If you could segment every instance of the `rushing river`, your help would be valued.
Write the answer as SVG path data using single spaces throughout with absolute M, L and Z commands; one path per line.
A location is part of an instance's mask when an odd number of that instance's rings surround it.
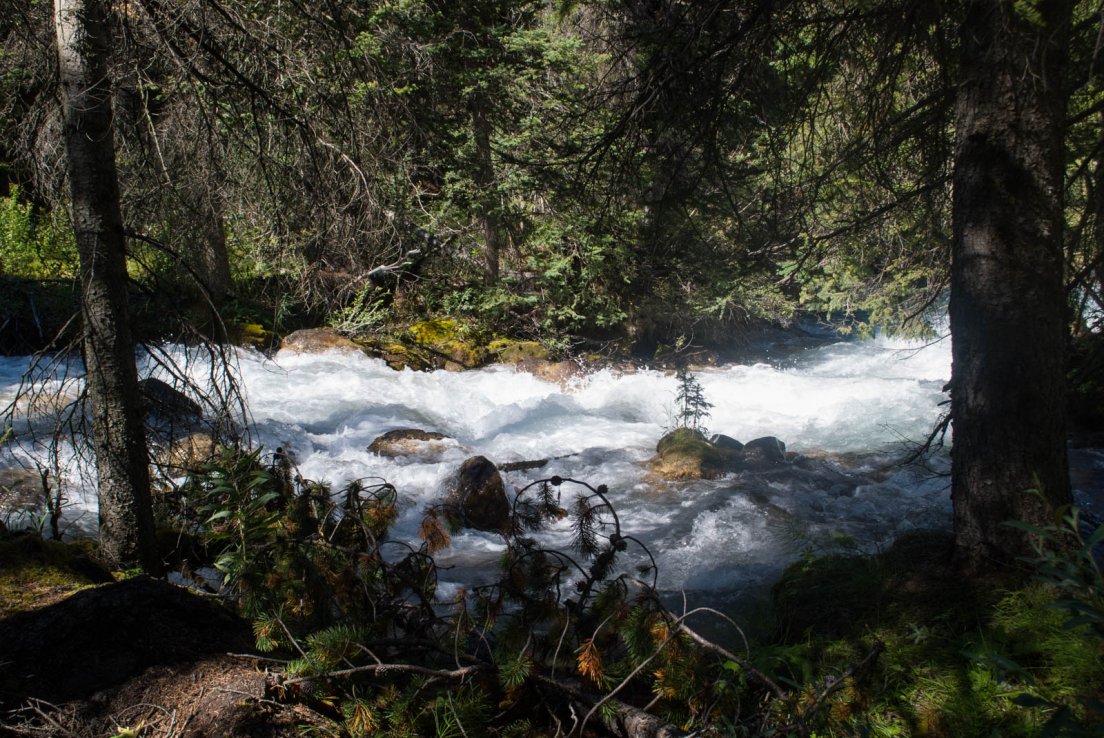
M 760 590 L 805 549 L 827 550 L 844 545 L 871 551 L 909 530 L 951 525 L 946 455 L 937 455 L 922 467 L 893 465 L 916 442 L 924 438 L 939 415 L 950 364 L 949 340 L 920 344 L 880 339 L 776 347 L 777 360 L 702 370 L 696 375 L 710 404 L 709 429 L 744 441 L 773 434 L 804 458 L 768 472 L 742 472 L 716 481 L 664 482 L 651 477 L 645 464 L 674 414 L 676 381 L 670 373 L 646 370 L 623 374 L 604 369 L 561 386 L 503 365 L 463 373 L 392 371 L 383 362 L 354 353 L 295 354 L 284 350 L 271 357 L 243 350 L 236 355 L 237 372 L 255 427 L 255 439 L 269 449 L 286 448 L 305 478 L 330 481 L 335 489 L 354 478 L 383 478 L 398 487 L 402 511 L 393 535 L 414 541 L 424 506 L 440 499 L 462 460 L 480 453 L 497 463 L 552 458 L 544 468 L 505 474 L 508 489 L 554 475 L 607 485 L 625 530 L 646 543 L 658 561 L 660 587 L 671 592 L 686 590 L 716 602 Z M 503 546 L 498 535 L 465 531 L 440 559 L 444 591 L 466 579 L 486 577 Z M 374 438 L 401 426 L 440 432 L 453 439 L 437 459 L 379 457 L 366 449 Z M 95 502 L 70 451 L 62 454 L 69 488 L 65 517 L 71 531 L 95 525 Z M 27 358 L 0 359 L 0 393 L 12 397 L 27 366 Z M 4 464 L 25 463 L 36 450 L 22 434 L 4 448 Z M 567 545 L 571 528 L 567 522 L 545 534 L 549 545 Z M 143 372 L 159 374 L 154 363 L 146 359 Z M 203 361 L 191 361 L 190 370 L 202 375 Z

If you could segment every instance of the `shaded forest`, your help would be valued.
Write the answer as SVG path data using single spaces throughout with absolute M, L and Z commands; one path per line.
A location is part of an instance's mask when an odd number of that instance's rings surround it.
M 87 385 L 82 428 L 95 454 L 101 515 L 96 559 L 110 570 L 161 574 L 168 556 L 218 565 L 272 673 L 262 700 L 303 707 L 314 730 L 329 735 L 469 735 L 473 725 L 496 735 L 934 735 L 1094 735 L 1101 731 L 1101 669 L 1076 658 L 1101 653 L 1100 532 L 1073 510 L 1066 447 L 1072 431 L 1091 438 L 1104 420 L 1100 315 L 1104 309 L 1104 91 L 1100 90 L 1104 20 L 1097 4 L 1067 0 L 970 0 L 962 3 L 625 0 L 259 3 L 224 1 L 3 0 L 0 22 L 0 346 L 6 354 L 81 355 Z M 691 359 L 732 360 L 756 331 L 812 315 L 847 333 L 928 335 L 949 314 L 954 364 L 947 389 L 955 442 L 952 466 L 953 535 L 903 543 L 873 560 L 801 562 L 775 590 L 784 630 L 753 657 L 708 639 L 663 605 L 647 570 L 630 572 L 623 552 L 636 548 L 600 484 L 552 477 L 515 493 L 499 532 L 506 548 L 501 579 L 443 606 L 434 600 L 435 555 L 471 516 L 465 496 L 425 513 L 421 545 L 397 557 L 383 553 L 396 505 L 393 486 L 354 484 L 336 493 L 236 443 L 187 480 L 172 553 L 156 528 L 142 396 L 133 358 L 137 343 L 274 348 L 295 329 L 319 327 L 399 366 L 479 366 L 522 344 L 596 365 L 626 358 L 681 367 Z M 947 679 L 991 679 L 996 686 L 977 704 L 942 705 L 937 716 L 879 698 L 863 678 L 909 672 L 905 630 L 945 661 Z M 1071 614 L 1067 636 L 1018 654 L 1011 644 L 1044 620 L 1048 607 Z M 573 555 L 542 549 L 529 534 L 566 517 L 574 524 Z M 833 609 L 852 621 L 800 623 L 823 582 Z M 47 735 L 58 719 L 40 705 L 15 732 Z M 19 688 L 0 680 L 0 705 Z

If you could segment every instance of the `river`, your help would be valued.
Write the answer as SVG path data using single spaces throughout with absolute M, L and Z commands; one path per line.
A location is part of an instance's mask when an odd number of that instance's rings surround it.
M 465 458 L 479 454 L 499 463 L 551 458 L 544 468 L 504 475 L 509 489 L 553 475 L 607 485 L 625 531 L 645 543 L 658 562 L 660 589 L 719 604 L 759 598 L 787 564 L 806 551 L 874 551 L 910 530 L 951 527 L 947 450 L 938 451 L 919 466 L 895 464 L 927 434 L 940 415 L 950 366 L 950 339 L 920 343 L 886 338 L 859 341 L 820 337 L 758 345 L 759 362 L 699 370 L 696 375 L 711 406 L 708 429 L 743 440 L 776 435 L 800 458 L 770 471 L 737 473 L 715 481 L 665 482 L 650 476 L 646 464 L 674 414 L 676 381 L 672 374 L 654 370 L 593 372 L 559 385 L 504 365 L 463 372 L 392 370 L 381 361 L 353 352 L 298 354 L 284 350 L 271 357 L 243 349 L 234 355 L 237 377 L 247 399 L 256 441 L 268 449 L 285 448 L 305 478 L 331 482 L 335 489 L 356 478 L 386 479 L 398 488 L 401 512 L 392 535 L 415 542 L 423 508 L 442 498 L 452 476 Z M 491 577 L 504 544 L 496 534 L 466 531 L 439 557 L 442 598 L 460 586 Z M 435 458 L 384 458 L 366 450 L 385 431 L 410 427 L 443 433 L 451 439 Z M 72 533 L 94 529 L 95 501 L 90 485 L 80 483 L 82 464 L 69 448 L 62 451 L 62 470 L 67 482 L 66 528 Z M 13 396 L 28 366 L 26 356 L 0 359 L 0 394 Z M 40 449 L 22 432 L 3 449 L 2 465 L 27 464 Z M 72 397 L 79 386 L 79 372 L 72 362 L 59 362 L 48 379 Z M 166 351 L 200 377 L 210 365 L 179 347 Z M 567 546 L 572 532 L 567 521 L 542 534 L 548 546 Z M 144 356 L 142 374 L 165 375 L 157 363 Z M 1099 469 L 1101 458 L 1084 451 L 1079 465 Z M 1100 473 L 1088 473 L 1089 486 L 1099 485 Z M 42 429 L 46 412 L 29 424 Z M 61 368 L 77 379 L 61 380 Z

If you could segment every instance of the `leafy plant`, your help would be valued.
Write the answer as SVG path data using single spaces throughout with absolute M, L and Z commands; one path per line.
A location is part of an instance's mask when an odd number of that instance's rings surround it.
M 72 278 L 77 272 L 77 257 L 75 243 L 62 208 L 52 211 L 44 212 L 25 201 L 18 186 L 13 186 L 9 195 L 0 199 L 0 274 L 29 279 Z

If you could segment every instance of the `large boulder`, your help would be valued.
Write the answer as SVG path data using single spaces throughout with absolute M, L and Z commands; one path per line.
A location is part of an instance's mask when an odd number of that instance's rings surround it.
M 483 456 L 476 456 L 468 459 L 462 464 L 449 492 L 447 503 L 450 510 L 455 513 L 463 526 L 485 531 L 504 533 L 509 532 L 511 521 L 511 505 L 506 495 L 503 480 L 495 464 Z
M 301 353 L 319 353 L 331 350 L 356 351 L 362 351 L 360 345 L 331 328 L 325 327 L 296 330 L 283 339 L 280 348 Z
M 390 458 L 412 457 L 422 460 L 432 460 L 437 458 L 455 441 L 442 433 L 412 428 L 399 428 L 387 432 L 373 440 L 367 449 L 371 453 Z
M 155 437 L 177 437 L 181 434 L 194 430 L 202 420 L 203 412 L 199 404 L 178 389 L 159 379 L 150 377 L 139 381 L 139 389 L 146 416 L 147 427 Z
M 662 437 L 656 446 L 656 454 L 649 462 L 649 466 L 653 473 L 666 480 L 707 479 L 717 479 L 724 475 L 728 467 L 728 455 L 708 441 L 701 432 L 690 428 L 677 428 Z

